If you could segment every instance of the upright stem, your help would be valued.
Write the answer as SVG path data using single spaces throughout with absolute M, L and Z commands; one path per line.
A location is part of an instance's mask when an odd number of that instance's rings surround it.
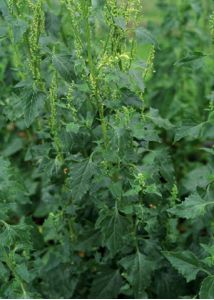
M 102 100 L 99 94 L 99 90 L 97 80 L 97 71 L 94 63 L 92 54 L 91 37 L 91 32 L 89 20 L 89 5 L 85 3 L 82 2 L 82 9 L 84 17 L 85 23 L 86 36 L 87 48 L 87 58 L 90 71 L 90 77 L 93 91 L 94 95 L 98 108 L 99 116 L 101 124 L 103 138 L 105 147 L 107 147 L 108 142 L 107 131 L 107 126 L 105 120 L 104 111 L 104 107 L 102 101 Z
M 19 276 L 16 272 L 14 268 L 13 263 L 10 258 L 6 252 L 3 253 L 5 261 L 5 262 L 7 266 L 10 270 L 16 280 L 20 286 L 23 294 L 24 298 L 27 298 L 27 293 L 25 289 L 24 284 Z

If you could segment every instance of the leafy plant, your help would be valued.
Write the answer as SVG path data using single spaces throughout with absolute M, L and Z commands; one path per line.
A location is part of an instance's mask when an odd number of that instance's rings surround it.
M 176 1 L 159 1 L 158 12 L 161 20 L 148 22 L 141 1 L 39 0 L 1 0 L 0 5 L 0 25 L 1 49 L 0 78 L 1 82 L 0 151 L 0 297 L 5 298 L 182 298 L 189 297 L 214 298 L 213 283 L 214 270 L 213 265 L 214 250 L 213 241 L 214 168 L 213 143 L 214 122 L 213 113 L 213 27 L 212 0 L 203 5 L 200 0 Z

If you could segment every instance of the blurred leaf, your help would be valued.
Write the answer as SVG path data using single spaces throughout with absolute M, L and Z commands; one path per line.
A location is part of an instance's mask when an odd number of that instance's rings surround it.
M 80 125 L 76 123 L 72 122 L 66 125 L 66 131 L 69 132 L 77 134 L 80 128 Z
M 202 282 L 200 289 L 199 296 L 200 294 L 200 299 L 213 299 L 214 297 L 214 276 L 212 275 L 213 276 L 209 276 L 205 278 Z
M 146 29 L 142 27 L 138 27 L 136 30 L 136 37 L 139 41 L 140 42 L 144 44 L 152 44 L 157 45 L 157 42 L 155 38 L 151 33 L 151 32 Z
M 124 236 L 127 232 L 128 227 L 129 223 L 126 217 L 122 216 L 117 209 L 115 207 L 111 214 L 111 212 L 110 211 L 105 214 L 104 210 L 98 219 L 96 224 L 96 228 L 100 228 L 101 231 L 103 236 L 104 243 L 112 253 L 113 254 L 117 253 L 120 250 L 123 245 Z
M 175 138 L 174 139 L 174 143 L 178 142 L 180 140 L 185 137 L 189 137 L 193 139 L 195 139 L 200 138 L 200 137 L 202 133 L 203 128 L 206 123 L 206 122 L 193 126 L 186 126 L 186 125 L 181 127 L 176 130 Z
M 193 61 L 200 59 L 206 56 L 204 53 L 200 52 L 194 52 L 181 59 L 176 62 L 175 65 L 179 65 L 177 66 L 192 62 Z
M 177 216 L 182 218 L 193 219 L 204 215 L 206 211 L 207 206 L 212 205 L 214 205 L 214 201 L 210 201 L 210 202 L 204 200 L 199 196 L 200 195 L 195 193 L 186 198 L 185 199 L 182 203 L 168 210 L 171 213 Z
M 119 294 L 120 288 L 122 283 L 122 279 L 118 270 L 117 271 L 113 270 L 105 270 L 104 272 L 100 273 L 98 273 L 94 280 L 92 284 L 90 295 L 90 298 L 101 299 L 105 299 L 109 298 L 113 299 L 117 299 Z
M 151 280 L 151 274 L 154 269 L 155 269 L 155 262 L 150 261 L 139 251 L 137 251 L 136 254 L 131 255 L 123 258 L 120 262 L 120 263 L 125 270 L 126 271 L 122 274 L 127 280 L 129 283 L 131 288 L 132 288 L 135 298 L 142 299 L 148 298 L 147 297 L 146 289 L 149 285 Z
M 33 92 L 35 93 L 28 95 L 27 93 L 25 100 L 24 116 L 25 120 L 26 126 L 29 127 L 39 115 L 41 113 L 45 103 L 45 94 L 38 92 L 40 93 Z
M 198 273 L 201 269 L 201 265 L 199 259 L 190 251 L 169 252 L 168 252 L 164 251 L 166 252 L 163 252 L 164 255 L 178 272 L 185 277 L 186 281 L 189 282 L 195 279 Z
M 96 165 L 90 158 L 88 159 L 87 159 L 77 163 L 73 163 L 72 166 L 70 173 L 69 182 L 73 198 L 77 201 L 81 200 L 83 196 L 87 193 L 90 188 L 90 186 L 92 178 L 96 171 Z
M 58 72 L 66 81 L 71 82 L 74 77 L 73 63 L 72 64 L 71 56 L 69 55 L 58 54 L 56 55 L 57 54 L 53 55 L 52 60 L 54 66 Z
M 173 128 L 174 127 L 172 123 L 168 120 L 163 118 L 159 115 L 159 111 L 157 109 L 151 108 L 150 109 L 150 113 L 149 117 L 153 122 L 155 125 L 161 128 L 164 128 L 165 130 L 169 130 Z

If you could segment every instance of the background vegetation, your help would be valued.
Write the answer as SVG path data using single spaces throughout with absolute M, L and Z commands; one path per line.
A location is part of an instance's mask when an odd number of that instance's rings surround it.
M 213 88 L 214 68 L 213 44 L 214 40 L 214 9 L 212 0 L 158 0 L 154 1 L 78 0 L 0 0 L 0 78 L 1 86 L 0 109 L 0 219 L 0 298 L 214 298 L 214 225 L 213 218 L 214 196 L 214 96 Z

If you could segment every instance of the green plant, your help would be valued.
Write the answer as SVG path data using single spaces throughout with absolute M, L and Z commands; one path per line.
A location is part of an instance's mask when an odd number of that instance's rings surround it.
M 117 1 L 63 0 L 59 1 L 37 0 L 10 1 L 2 0 L 0 4 L 1 46 L 0 80 L 2 89 L 0 127 L 0 297 L 5 298 L 166 298 L 197 297 L 208 298 L 214 296 L 213 285 L 213 193 L 214 176 L 213 145 L 213 109 L 212 76 L 213 58 L 211 53 L 213 29 L 212 5 L 201 7 L 200 1 L 187 0 L 185 5 L 180 0 L 171 5 L 166 1 L 160 1 L 165 13 L 159 10 L 163 20 L 158 29 L 155 23 L 143 27 L 141 0 Z

